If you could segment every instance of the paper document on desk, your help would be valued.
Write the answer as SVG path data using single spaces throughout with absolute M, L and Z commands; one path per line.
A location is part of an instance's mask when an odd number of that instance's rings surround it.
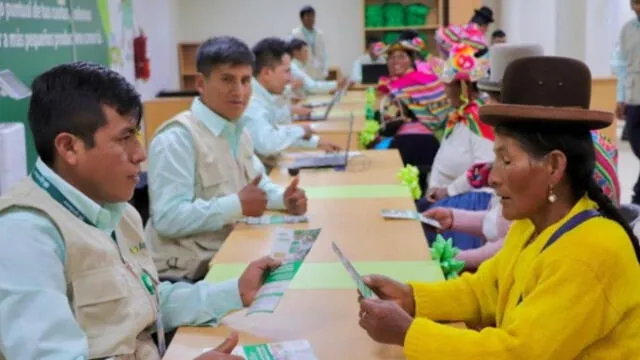
M 332 248 L 334 252 L 338 257 L 342 264 L 353 280 L 356 284 L 357 289 L 364 298 L 371 299 L 378 299 L 377 295 L 367 286 L 358 272 L 347 257 L 343 253 L 335 242 L 332 242 Z
M 289 215 L 264 215 L 260 217 L 245 217 L 237 220 L 238 223 L 244 223 L 250 225 L 259 225 L 288 224 L 305 223 L 309 222 L 308 216 L 304 215 L 299 216 Z
M 305 340 L 300 340 L 296 341 L 289 341 L 277 343 L 253 345 L 248 345 L 236 347 L 232 353 L 232 355 L 237 355 L 242 357 L 247 360 L 317 360 L 310 343 Z
M 418 220 L 434 228 L 438 229 L 442 228 L 441 224 L 436 220 L 428 217 L 423 216 L 422 214 L 416 211 L 408 210 L 383 209 L 381 212 L 382 216 L 386 219 L 395 219 L 414 220 Z
M 271 254 L 274 257 L 282 261 L 282 265 L 267 276 L 263 285 L 256 296 L 254 301 L 249 308 L 247 315 L 255 313 L 272 313 L 277 306 L 303 262 L 318 237 L 321 229 L 298 230 L 279 228 L 275 230 Z

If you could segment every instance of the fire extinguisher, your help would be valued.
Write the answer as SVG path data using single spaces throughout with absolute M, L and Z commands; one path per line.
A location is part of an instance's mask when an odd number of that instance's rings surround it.
M 134 38 L 133 42 L 134 48 L 135 75 L 136 79 L 140 79 L 146 81 L 150 78 L 150 63 L 147 57 L 147 38 L 141 28 L 140 30 L 140 35 Z

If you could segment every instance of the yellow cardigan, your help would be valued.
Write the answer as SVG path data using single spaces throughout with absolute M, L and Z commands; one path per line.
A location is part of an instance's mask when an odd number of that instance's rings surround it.
M 523 249 L 525 243 L 535 229 L 529 220 L 514 221 L 507 236 L 504 248 L 492 259 L 484 263 L 475 275 L 466 274 L 455 280 L 434 284 L 412 283 L 416 305 L 416 317 L 405 338 L 404 351 L 409 360 L 446 359 L 530 359 L 540 360 L 563 359 L 640 359 L 640 268 L 630 241 L 623 229 L 617 223 L 600 217 L 589 220 L 566 234 L 541 253 L 549 237 L 564 223 L 574 215 L 586 209 L 596 209 L 596 204 L 586 197 L 579 201 L 566 217 L 543 231 L 536 240 Z M 436 323 L 436 321 L 463 321 L 471 328 L 484 328 L 480 331 L 461 329 Z

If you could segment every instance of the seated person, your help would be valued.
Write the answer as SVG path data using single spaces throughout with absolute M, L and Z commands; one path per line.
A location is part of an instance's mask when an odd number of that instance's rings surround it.
M 481 121 L 495 127 L 496 137 L 495 143 L 496 161 L 489 180 L 501 200 L 504 217 L 512 222 L 504 247 L 496 256 L 482 264 L 475 274 L 464 273 L 460 278 L 436 283 L 417 283 L 403 284 L 382 276 L 365 276 L 365 281 L 381 299 L 361 299 L 360 325 L 375 341 L 403 346 L 408 360 L 429 359 L 634 359 L 640 352 L 637 325 L 640 321 L 640 288 L 636 285 L 640 275 L 640 245 L 619 211 L 606 197 L 593 179 L 595 157 L 590 129 L 600 129 L 612 124 L 612 113 L 589 110 L 591 78 L 588 66 L 573 59 L 554 57 L 532 57 L 518 60 L 510 64 L 504 75 L 502 105 L 488 105 L 480 109 Z M 438 322 L 465 322 L 467 329 L 457 328 Z
M 140 216 L 129 202 L 139 177 L 140 167 L 146 156 L 136 136 L 142 116 L 142 102 L 136 90 L 118 73 L 100 65 L 78 62 L 57 66 L 38 76 L 33 82 L 29 108 L 29 122 L 39 158 L 32 173 L 0 198 L 0 265 L 0 359 L 123 359 L 160 360 L 166 344 L 164 332 L 186 325 L 216 326 L 228 312 L 251 304 L 262 283 L 265 271 L 279 266 L 274 259 L 264 258 L 250 264 L 239 279 L 216 284 L 201 282 L 195 284 L 159 282 L 157 272 L 145 243 Z M 217 348 L 202 357 L 222 356 L 226 349 Z
M 363 65 L 380 64 L 386 64 L 387 61 L 377 48 L 377 47 L 381 46 L 381 41 L 380 37 L 373 35 L 367 37 L 366 44 L 367 52 L 354 61 L 352 68 L 351 76 L 351 80 L 355 83 L 362 83 L 362 69 Z
M 396 135 L 404 133 L 418 133 L 427 135 L 437 140 L 442 133 L 446 115 L 450 109 L 445 93 L 444 85 L 435 74 L 417 70 L 417 66 L 423 63 L 421 53 L 424 48 L 424 44 L 420 38 L 403 39 L 389 46 L 384 47 L 379 50 L 386 54 L 390 77 L 381 77 L 377 89 L 378 101 L 380 105 L 380 110 L 378 115 L 381 126 L 380 136 L 371 146 L 380 149 L 388 148 Z
M 491 197 L 491 189 L 481 189 L 477 191 L 469 186 L 466 175 L 467 170 L 473 163 L 493 161 L 493 144 L 494 134 L 492 128 L 480 122 L 478 114 L 485 102 L 480 98 L 476 82 L 485 76 L 488 66 L 485 59 L 475 57 L 474 49 L 465 44 L 455 45 L 442 71 L 441 80 L 447 84 L 447 95 L 452 105 L 457 109 L 455 113 L 450 114 L 440 146 L 432 167 L 428 183 L 428 189 L 424 198 L 418 201 L 417 206 L 419 211 L 423 212 L 433 205 L 471 210 L 487 210 Z M 478 247 L 482 244 L 482 239 L 461 234 L 452 235 L 456 246 L 463 250 Z M 467 62 L 464 68 L 454 65 L 463 61 Z
M 306 198 L 303 190 L 297 187 L 296 180 L 286 189 L 271 182 L 260 161 L 255 155 L 251 138 L 239 120 L 244 112 L 250 97 L 254 56 L 244 43 L 233 37 L 217 37 L 205 41 L 198 50 L 196 57 L 198 75 L 196 81 L 196 87 L 200 95 L 194 99 L 190 109 L 165 122 L 156 132 L 150 144 L 148 175 L 151 217 L 146 227 L 146 237 L 161 275 L 198 280 L 203 278 L 208 270 L 208 264 L 230 233 L 237 218 L 244 216 L 262 216 L 266 209 L 285 210 L 293 215 L 306 213 Z
M 505 32 L 503 30 L 497 29 L 492 33 L 491 38 L 491 44 L 492 46 L 498 44 L 503 44 L 507 42 L 507 36 Z
M 423 214 L 427 217 L 435 219 L 443 226 L 439 231 L 454 230 L 484 237 L 485 244 L 476 249 L 463 250 L 455 257 L 465 262 L 465 270 L 476 270 L 480 264 L 492 257 L 502 248 L 510 224 L 501 214 L 502 206 L 498 203 L 499 198 L 493 197 L 489 210 L 479 211 L 470 211 L 438 207 L 430 209 Z M 617 172 L 617 148 L 613 143 L 598 131 L 592 131 L 592 136 L 595 153 L 596 164 L 593 174 L 594 181 L 598 184 L 602 191 L 617 208 L 620 203 L 620 187 Z M 481 188 L 489 186 L 489 175 L 492 164 L 476 164 L 468 173 L 469 182 L 473 188 Z M 634 227 L 634 234 L 638 235 Z
M 253 90 L 249 104 L 240 122 L 248 131 L 252 138 L 256 153 L 265 165 L 268 171 L 275 167 L 282 152 L 291 147 L 299 147 L 313 149 L 319 149 L 329 152 L 340 151 L 339 147 L 316 136 L 309 125 L 279 125 L 280 121 L 278 117 L 283 115 L 275 99 L 282 94 L 291 78 L 291 59 L 286 50 L 286 43 L 278 38 L 265 38 L 257 43 L 253 48 L 255 59 L 254 77 L 251 82 Z
M 305 99 L 308 95 L 315 94 L 327 94 L 343 87 L 349 78 L 344 78 L 340 81 L 315 80 L 305 73 L 306 62 L 309 60 L 309 47 L 305 41 L 297 38 L 292 38 L 287 44 L 287 52 L 291 58 L 291 75 L 294 80 L 302 81 L 302 86 L 297 89 L 292 89 L 295 97 L 299 99 Z
M 486 209 L 491 197 L 488 186 L 471 187 L 466 179 L 467 170 L 469 166 L 480 159 L 475 159 L 469 162 L 469 156 L 457 154 L 449 157 L 457 159 L 459 168 L 450 167 L 454 162 L 443 160 L 446 150 L 459 149 L 472 155 L 484 146 L 485 157 L 489 159 L 493 158 L 492 143 L 485 139 L 468 133 L 470 140 L 461 142 L 466 145 L 450 147 L 451 143 L 448 138 L 443 141 L 443 151 L 437 155 L 442 162 L 436 164 L 443 175 L 438 178 L 430 184 L 432 191 L 436 188 L 437 181 L 443 181 L 444 175 L 451 173 L 453 169 L 457 169 L 458 178 L 452 184 L 448 186 L 446 192 L 458 195 L 441 201 L 438 206 L 450 208 L 460 208 L 469 210 Z M 519 58 L 544 55 L 541 45 L 504 45 L 492 46 L 489 68 L 493 69 L 490 76 L 478 80 L 477 85 L 478 90 L 487 93 L 489 103 L 499 103 L 502 76 L 509 63 Z M 487 239 L 477 236 L 479 232 L 456 231 L 460 229 L 456 227 L 444 232 L 444 236 L 453 238 L 456 246 L 463 248 L 463 252 L 470 251 L 485 244 Z M 488 221 L 491 230 L 495 229 L 496 220 L 494 216 L 497 210 L 492 208 Z M 430 206 L 430 199 L 423 199 L 418 204 L 419 209 L 423 211 Z M 428 239 L 434 241 L 435 233 L 424 224 L 422 224 Z M 464 126 L 456 124 L 459 128 L 452 128 L 450 137 L 456 134 L 464 133 Z M 461 100 L 456 91 L 452 100 L 455 104 L 459 104 Z M 474 189 L 480 192 L 467 195 L 459 195 L 468 193 Z M 482 123 L 476 120 L 480 125 L 471 127 L 470 129 L 482 127 Z M 496 240 L 496 236 L 490 235 L 489 241 Z M 440 72 L 444 72 L 443 66 L 436 67 Z M 474 146 L 466 146 L 468 142 L 470 144 L 477 143 L 481 144 Z M 441 174 L 433 172 L 430 176 L 434 177 Z M 474 120 L 466 123 L 473 124 Z M 488 134 L 491 129 L 486 129 Z

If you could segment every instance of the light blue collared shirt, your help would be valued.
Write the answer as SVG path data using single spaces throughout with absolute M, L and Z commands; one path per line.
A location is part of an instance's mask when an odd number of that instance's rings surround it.
M 154 227 L 161 235 L 172 238 L 177 238 L 199 233 L 219 230 L 233 219 L 242 216 L 242 207 L 238 194 L 232 194 L 208 200 L 195 198 L 196 166 L 196 152 L 190 132 L 178 123 L 168 127 L 154 137 L 150 145 L 148 160 L 148 179 L 151 213 Z M 195 98 L 191 107 L 192 112 L 214 135 L 224 137 L 229 143 L 234 155 L 237 154 L 239 141 L 243 130 L 243 124 L 239 122 L 235 123 L 225 120 L 202 103 L 199 98 Z M 255 171 L 263 174 L 259 187 L 268 194 L 268 209 L 281 210 L 285 208 L 283 199 L 284 189 L 270 181 L 260 160 L 254 155 L 253 164 Z
M 617 78 L 617 87 L 616 96 L 617 102 L 626 102 L 627 98 L 626 89 L 626 78 L 628 75 L 628 59 L 625 59 L 623 52 L 621 50 L 621 45 L 622 44 L 618 43 L 612 55 L 610 63 L 612 71 Z M 640 19 L 633 19 L 629 21 L 635 25 L 635 27 L 640 34 Z
M 303 140 L 305 131 L 303 127 L 295 124 L 287 125 L 281 125 L 286 122 L 278 118 L 283 115 L 282 106 L 279 102 L 278 96 L 272 94 L 266 89 L 254 78 L 252 82 L 253 93 L 247 109 L 240 120 L 240 124 L 246 127 L 252 138 L 256 153 L 266 156 L 271 156 L 278 155 L 288 148 L 293 146 L 297 147 L 312 148 L 317 148 L 319 139 L 316 135 L 312 136 L 310 140 Z
M 33 210 L 21 208 L 12 208 L 0 214 L 0 304 L 0 352 L 6 359 L 30 359 L 63 360 L 88 358 L 88 345 L 86 337 L 76 320 L 72 312 L 67 295 L 65 244 L 59 231 L 47 216 Z M 183 325 L 216 325 L 226 313 L 243 307 L 236 280 L 213 285 L 203 282 L 193 285 L 184 283 L 180 284 L 161 283 L 159 287 L 160 305 L 164 325 L 167 331 Z M 58 188 L 62 194 L 98 228 L 107 234 L 111 234 L 121 219 L 125 204 L 111 204 L 100 206 L 68 183 L 38 159 L 35 166 L 49 182 Z
M 325 94 L 337 89 L 337 82 L 335 81 L 313 80 L 304 70 L 305 65 L 298 60 L 294 59 L 291 64 L 291 72 L 293 76 L 298 79 L 302 80 L 303 84 L 303 91 L 307 94 Z

